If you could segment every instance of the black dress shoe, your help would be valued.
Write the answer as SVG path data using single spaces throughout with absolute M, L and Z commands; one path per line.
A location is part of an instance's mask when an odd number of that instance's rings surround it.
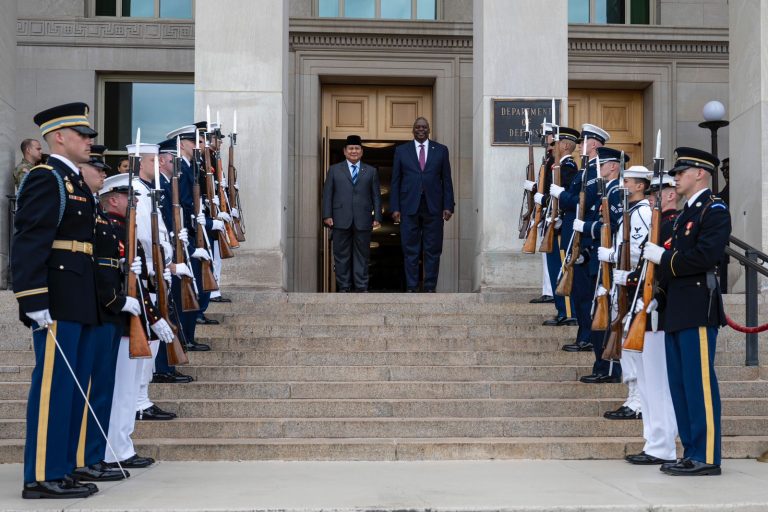
M 565 317 L 556 317 L 549 319 L 545 320 L 542 324 L 544 326 L 556 326 L 560 325 L 560 321 L 564 320 Z
M 188 351 L 210 351 L 211 349 L 209 345 L 195 342 L 191 343 L 187 343 L 186 348 Z
M 563 317 L 559 322 L 557 325 L 560 326 L 576 326 L 578 325 L 578 321 L 574 318 Z
M 589 384 L 612 383 L 620 383 L 620 377 L 616 375 L 594 374 L 590 375 L 582 376 L 579 380 L 580 382 Z
M 136 420 L 148 420 L 165 421 L 174 419 L 176 416 L 175 414 L 164 411 L 155 405 L 141 411 L 136 411 Z
M 624 459 L 631 464 L 638 465 L 650 465 L 673 464 L 677 462 L 674 460 L 667 460 L 656 457 L 648 454 L 643 451 L 641 453 L 628 455 Z
M 64 477 L 65 481 L 72 485 L 78 486 L 77 485 L 85 487 L 90 490 L 91 494 L 95 494 L 99 491 L 98 487 L 94 484 L 90 482 L 82 482 L 68 475 Z
M 153 375 L 152 383 L 188 383 L 193 381 L 193 378 L 190 376 L 182 374 L 176 370 L 172 372 L 159 374 L 157 373 Z
M 592 351 L 593 347 L 592 343 L 580 341 L 573 344 L 568 344 L 563 346 L 561 350 L 568 352 L 573 352 Z
M 218 296 L 220 297 L 211 298 L 210 297 L 209 302 L 222 303 L 232 303 L 231 299 L 223 297 L 224 296 Z
M 529 303 L 537 304 L 542 303 L 554 303 L 554 297 L 549 295 L 542 295 L 542 296 L 530 300 Z
M 613 411 L 608 411 L 604 413 L 604 418 L 612 420 L 627 420 L 642 419 L 642 412 L 633 411 L 635 410 L 623 405 L 617 409 Z
M 434 289 L 424 289 L 424 293 L 436 293 L 436 290 Z
M 150 457 L 141 457 L 135 454 L 133 456 L 120 462 L 120 466 L 124 468 L 145 468 L 153 464 L 154 464 L 155 460 Z M 108 467 L 113 468 L 118 468 L 118 463 L 105 463 Z
M 416 289 L 412 288 L 408 288 L 406 291 L 406 293 L 416 293 L 419 291 Z
M 691 459 L 683 459 L 682 461 L 668 466 L 662 466 L 661 471 L 667 474 L 675 476 L 693 476 L 716 475 L 721 475 L 721 469 L 720 465 L 709 464 Z
M 27 499 L 70 499 L 85 498 L 93 494 L 90 488 L 79 484 L 70 479 L 63 479 L 65 480 L 40 481 L 29 483 L 25 483 L 22 492 L 22 498 Z
M 118 481 L 130 476 L 126 471 L 125 475 L 118 469 L 113 469 L 106 466 L 104 462 L 100 462 L 95 464 L 78 468 L 75 469 L 72 473 L 72 478 L 77 481 L 89 481 L 93 482 L 100 481 Z
M 196 323 L 202 325 L 217 325 L 220 323 L 218 320 L 212 319 L 207 318 L 205 315 L 201 315 L 196 318 Z
M 339 288 L 338 290 L 337 288 L 337 293 L 350 293 L 351 291 L 351 289 L 349 288 Z

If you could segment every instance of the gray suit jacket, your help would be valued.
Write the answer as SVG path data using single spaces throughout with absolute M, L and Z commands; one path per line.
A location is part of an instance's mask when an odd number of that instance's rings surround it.
M 381 207 L 381 198 L 378 174 L 375 168 L 360 161 L 357 183 L 353 186 L 347 160 L 330 166 L 323 189 L 322 219 L 333 218 L 334 228 L 349 229 L 353 223 L 358 230 L 371 230 L 373 220 L 381 222 L 382 218 Z

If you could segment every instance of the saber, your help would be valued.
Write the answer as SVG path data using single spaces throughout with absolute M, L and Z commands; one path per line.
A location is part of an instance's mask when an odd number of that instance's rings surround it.
M 47 335 L 52 338 L 74 381 L 100 431 L 106 442 L 108 448 L 115 459 L 116 463 L 124 478 L 128 478 L 128 475 L 120 463 L 119 459 L 110 443 L 106 434 L 85 393 L 76 376 L 74 371 L 69 362 L 64 352 L 52 330 L 47 325 L 31 330 L 34 332 L 45 329 L 47 331 Z

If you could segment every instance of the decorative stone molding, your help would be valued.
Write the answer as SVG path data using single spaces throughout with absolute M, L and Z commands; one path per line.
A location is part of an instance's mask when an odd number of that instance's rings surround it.
M 471 53 L 473 45 L 472 38 L 468 37 L 425 36 L 413 35 L 358 34 L 316 33 L 291 33 L 289 41 L 292 50 L 307 49 L 332 49 L 339 48 L 348 49 L 352 48 L 369 50 L 374 49 L 423 50 L 431 49 L 446 50 L 456 50 Z
M 57 20 L 53 19 L 18 19 L 17 24 L 17 44 L 21 46 L 85 46 L 108 47 L 116 46 L 123 47 L 184 47 L 194 48 L 195 37 L 194 22 L 121 20 L 89 19 Z
M 710 41 L 684 41 L 646 40 L 642 41 L 626 40 L 622 41 L 610 40 L 599 40 L 569 39 L 569 55 L 590 56 L 630 56 L 637 57 L 684 56 L 701 58 L 703 57 L 728 59 L 728 42 Z

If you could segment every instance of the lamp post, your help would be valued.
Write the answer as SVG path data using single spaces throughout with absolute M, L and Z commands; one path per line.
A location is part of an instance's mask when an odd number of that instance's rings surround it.
M 725 106 L 720 102 L 716 100 L 708 102 L 704 107 L 702 111 L 705 122 L 699 123 L 698 127 L 709 129 L 711 133 L 711 153 L 718 158 L 718 140 L 717 133 L 719 129 L 729 125 L 728 121 L 723 119 L 725 112 Z M 713 174 L 712 189 L 714 193 L 718 193 L 719 189 L 718 185 L 719 169 L 716 169 Z
M 717 159 L 718 155 L 718 140 L 717 133 L 719 129 L 729 125 L 728 121 L 723 119 L 725 112 L 725 107 L 721 102 L 714 100 L 707 103 L 704 107 L 702 113 L 705 121 L 699 124 L 699 127 L 709 129 L 711 133 L 711 152 Z M 720 285 L 723 290 L 728 290 L 728 278 L 727 273 L 729 258 L 726 254 L 723 259 L 719 264 L 718 273 L 720 277 Z M 719 166 L 713 172 L 712 185 L 712 190 L 715 195 L 719 192 L 718 188 Z

